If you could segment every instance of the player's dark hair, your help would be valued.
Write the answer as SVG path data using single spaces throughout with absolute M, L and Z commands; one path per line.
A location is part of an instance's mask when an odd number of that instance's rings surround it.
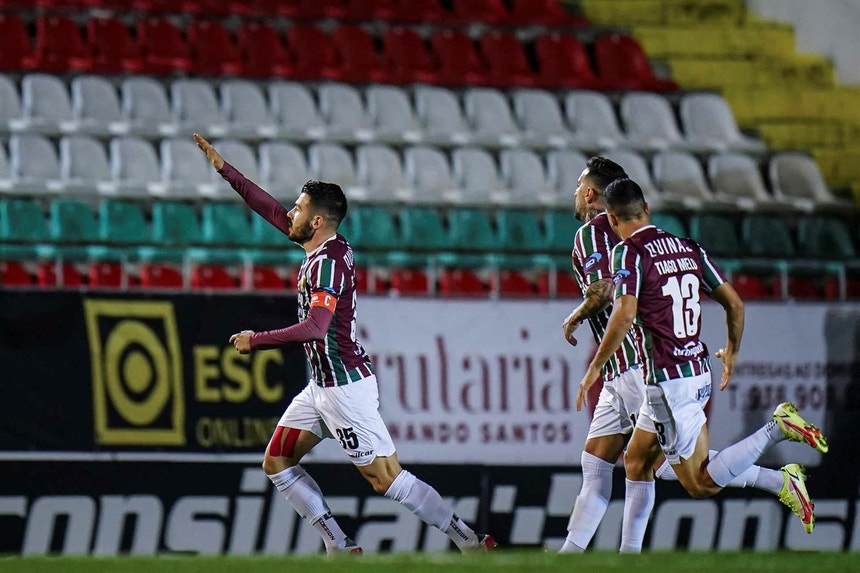
M 645 199 L 641 187 L 634 181 L 628 178 L 621 178 L 613 181 L 607 186 L 604 192 L 607 211 L 624 221 L 628 221 L 640 218 L 644 215 Z
M 311 206 L 326 218 L 335 222 L 335 228 L 337 228 L 346 215 L 348 207 L 347 199 L 343 191 L 339 185 L 332 183 L 324 182 L 316 180 L 309 180 L 303 186 L 301 192 L 309 196 Z
M 627 174 L 622 167 L 610 159 L 600 156 L 593 156 L 587 160 L 586 166 L 588 169 L 588 176 L 597 188 L 603 192 L 612 181 L 621 178 L 627 178 Z

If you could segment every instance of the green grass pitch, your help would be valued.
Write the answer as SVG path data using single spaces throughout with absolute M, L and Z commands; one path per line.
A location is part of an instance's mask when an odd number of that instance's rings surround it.
M 491 554 L 470 555 L 444 554 L 395 554 L 327 557 L 321 556 L 258 557 L 195 557 L 177 556 L 100 558 L 74 557 L 23 558 L 18 556 L 0 558 L 0 573 L 290 573 L 294 572 L 359 573 L 573 573 L 577 572 L 596 573 L 671 573 L 678 572 L 701 573 L 725 573 L 731 571 L 789 573 L 832 573 L 860 572 L 860 555 L 855 553 L 817 552 L 736 553 L 716 552 L 651 552 L 640 555 L 624 555 L 596 552 L 579 555 L 556 555 L 533 551 L 497 551 Z

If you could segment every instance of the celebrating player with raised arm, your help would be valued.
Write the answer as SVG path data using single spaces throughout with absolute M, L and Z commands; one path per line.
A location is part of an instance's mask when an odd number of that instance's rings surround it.
M 643 363 L 647 397 L 639 414 L 625 458 L 628 479 L 652 480 L 652 466 L 662 451 L 684 488 L 695 498 L 710 497 L 739 478 L 766 482 L 755 486 L 772 491 L 799 516 L 807 532 L 812 532 L 814 525 L 813 506 L 806 491 L 804 469 L 797 464 L 788 464 L 778 472 L 765 472 L 752 464 L 771 446 L 784 440 L 804 442 L 824 454 L 829 448 L 820 430 L 803 419 L 791 403 L 780 404 L 767 424 L 753 434 L 711 456 L 708 447 L 708 432 L 704 407 L 712 393 L 708 349 L 700 339 L 701 317 L 700 292 L 704 292 L 725 309 L 728 336 L 726 346 L 715 354 L 723 360 L 720 391 L 730 384 L 742 337 L 744 322 L 743 302 L 710 259 L 705 250 L 692 240 L 679 238 L 650 224 L 649 209 L 639 186 L 629 179 L 619 179 L 609 184 L 604 193 L 610 224 L 622 241 L 613 249 L 612 261 L 615 301 L 605 334 L 581 382 L 576 407 L 581 409 L 590 386 L 632 327 Z
M 263 469 L 273 483 L 300 515 L 309 521 L 319 532 L 328 553 L 344 552 L 359 553 L 363 550 L 344 533 L 332 515 L 318 485 L 299 464 L 301 458 L 324 438 L 336 437 L 345 453 L 375 491 L 404 505 L 423 521 L 441 530 L 464 552 L 492 549 L 496 544 L 491 535 L 478 535 L 455 514 L 451 505 L 433 488 L 400 466 L 392 439 L 379 413 L 378 388 L 371 361 L 356 337 L 356 295 L 353 253 L 347 240 L 336 232 L 347 211 L 347 199 L 337 184 L 314 181 L 305 183 L 293 207 L 289 210 L 226 162 L 202 136 L 194 134 L 195 141 L 213 166 L 253 210 L 305 249 L 306 255 L 298 274 L 299 323 L 282 329 L 265 332 L 242 331 L 232 335 L 229 340 L 241 354 L 291 343 L 302 343 L 312 373 L 309 382 L 287 407 L 279 421 L 264 455 Z

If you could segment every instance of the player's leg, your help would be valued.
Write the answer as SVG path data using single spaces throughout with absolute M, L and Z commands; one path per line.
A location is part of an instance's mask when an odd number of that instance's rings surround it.
M 290 404 L 282 416 L 266 450 L 263 467 L 269 478 L 300 516 L 308 520 L 320 534 L 328 553 L 341 551 L 362 552 L 360 548 L 344 533 L 333 516 L 318 484 L 299 464 L 304 455 L 320 442 L 325 432 L 314 404 L 314 394 L 322 389 L 310 383 Z
M 635 404 L 633 412 L 641 405 L 641 397 L 628 397 L 621 385 L 626 372 L 618 377 L 604 383 L 596 405 L 581 459 L 582 473 L 582 485 L 569 519 L 566 539 L 559 553 L 583 552 L 590 542 L 606 512 L 612 492 L 612 476 L 615 464 L 619 458 L 633 428 L 633 421 L 625 404 Z M 636 368 L 637 381 L 641 386 L 641 375 Z
M 452 506 L 432 487 L 401 467 L 397 458 L 396 449 L 387 428 L 378 411 L 378 390 L 376 378 L 372 376 L 340 387 L 326 389 L 328 401 L 320 408 L 326 424 L 336 435 L 342 448 L 362 475 L 371 485 L 376 492 L 400 503 L 409 509 L 424 522 L 441 530 L 463 551 L 486 549 L 496 545 L 491 536 L 477 534 L 455 514 Z
M 639 553 L 642 549 L 645 533 L 655 499 L 653 467 L 656 461 L 662 454 L 657 436 L 649 420 L 641 412 L 637 420 L 637 425 L 624 453 L 625 475 L 625 500 L 620 551 L 626 553 Z

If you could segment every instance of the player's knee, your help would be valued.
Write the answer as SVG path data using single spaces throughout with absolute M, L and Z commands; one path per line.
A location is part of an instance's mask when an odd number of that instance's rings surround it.
M 625 471 L 627 479 L 634 481 L 645 481 L 650 480 L 651 465 L 645 459 L 637 457 L 632 457 L 625 454 L 624 459 Z
M 284 457 L 271 455 L 267 452 L 263 459 L 262 468 L 267 475 L 274 475 L 281 472 L 295 464 L 290 460 Z
M 696 499 L 704 499 L 712 496 L 717 492 L 707 484 L 697 481 L 696 482 L 685 487 L 690 496 Z

